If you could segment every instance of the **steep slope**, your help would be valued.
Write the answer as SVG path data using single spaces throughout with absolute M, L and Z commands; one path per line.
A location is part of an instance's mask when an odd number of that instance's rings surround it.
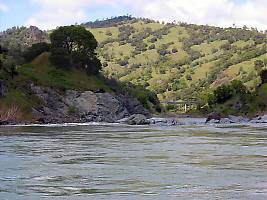
M 266 68 L 267 62 L 266 34 L 261 33 L 254 29 L 248 30 L 245 26 L 243 29 L 237 28 L 222 28 L 207 26 L 192 25 L 183 23 L 175 24 L 164 24 L 146 19 L 129 18 L 116 18 L 113 20 L 107 20 L 84 24 L 95 36 L 99 43 L 98 53 L 104 66 L 104 72 L 107 76 L 116 78 L 122 81 L 129 81 L 135 84 L 143 86 L 157 93 L 161 101 L 184 99 L 195 97 L 202 91 L 216 87 L 222 84 L 226 84 L 235 79 L 239 79 L 252 89 L 259 83 L 258 74 L 259 69 L 255 69 L 255 61 L 262 60 Z

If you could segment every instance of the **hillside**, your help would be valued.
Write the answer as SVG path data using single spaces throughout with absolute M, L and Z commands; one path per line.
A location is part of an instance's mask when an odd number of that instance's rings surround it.
M 4 72 L 14 76 L 19 81 L 18 85 L 23 85 L 24 82 L 33 82 L 39 85 L 52 87 L 66 90 L 70 89 L 79 90 L 99 90 L 125 92 L 129 90 L 148 108 L 153 107 L 154 93 L 156 93 L 161 102 L 193 102 L 193 107 L 199 106 L 203 101 L 202 97 L 220 86 L 230 83 L 234 80 L 241 80 L 250 91 L 254 91 L 261 82 L 259 75 L 262 70 L 267 68 L 267 61 L 266 34 L 252 28 L 223 28 L 182 23 L 170 23 L 166 24 L 147 19 L 134 18 L 130 16 L 122 16 L 104 20 L 81 24 L 93 34 L 98 42 L 97 54 L 103 66 L 101 77 L 89 76 L 78 70 L 65 71 L 55 67 L 49 63 L 49 54 L 45 53 L 25 65 L 24 59 L 26 50 L 35 43 L 50 42 L 49 35 L 53 31 L 42 31 L 33 26 L 28 28 L 22 27 L 15 27 L 0 33 L 0 45 L 9 50 L 5 60 L 5 65 L 9 66 L 9 71 Z M 2 72 L 0 80 L 5 79 Z M 0 55 L 2 61 L 4 55 Z M 119 80 L 119 83 L 113 80 Z
M 144 86 L 148 89 L 157 93 L 161 101 L 171 101 L 181 99 L 186 100 L 190 98 L 197 98 L 200 93 L 217 87 L 223 84 L 227 84 L 236 79 L 241 80 L 252 91 L 259 82 L 258 72 L 267 65 L 267 60 L 266 35 L 254 29 L 242 28 L 222 28 L 207 26 L 192 25 L 183 23 L 175 24 L 164 24 L 146 19 L 137 19 L 130 17 L 120 17 L 112 19 L 82 24 L 94 34 L 99 43 L 98 54 L 104 66 L 104 73 L 109 77 L 114 77 L 125 82 L 129 81 L 134 84 Z M 255 66 L 255 61 L 263 60 L 264 66 Z

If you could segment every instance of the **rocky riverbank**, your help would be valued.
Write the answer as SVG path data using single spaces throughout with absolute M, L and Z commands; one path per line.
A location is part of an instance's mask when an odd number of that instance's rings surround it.
M 239 116 L 235 116 L 231 115 L 225 118 L 221 118 L 220 120 L 210 120 L 209 122 L 205 122 L 208 120 L 206 118 L 202 118 L 184 117 L 176 117 L 158 118 L 160 117 L 147 118 L 144 116 L 139 114 L 137 115 L 133 115 L 128 118 L 125 118 L 121 120 L 119 120 L 116 122 L 132 125 L 148 125 L 165 126 L 169 126 L 190 125 L 198 125 L 219 124 L 253 124 L 260 123 L 264 124 L 265 122 L 267 125 L 267 115 L 260 116 L 253 119 L 250 119 L 245 117 Z
M 152 117 L 151 113 L 134 97 L 127 95 L 111 93 L 100 91 L 93 92 L 91 91 L 86 91 L 82 92 L 73 90 L 68 90 L 64 92 L 47 87 L 43 87 L 31 85 L 29 89 L 33 95 L 40 99 L 40 105 L 32 107 L 31 114 L 33 116 L 33 120 L 29 122 L 19 121 L 21 122 L 13 121 L 1 121 L 0 125 L 24 123 L 54 124 L 67 123 L 78 123 L 95 122 L 122 123 L 132 125 L 149 125 L 168 126 L 212 124 L 216 123 L 221 124 L 230 124 L 267 123 L 267 114 L 251 119 L 239 116 L 229 116 L 225 118 L 222 118 L 218 115 L 212 115 L 208 116 L 208 124 L 206 118 L 193 118 L 189 116 L 185 117 Z
M 40 106 L 32 109 L 32 113 L 37 123 L 65 123 L 74 122 L 78 123 L 89 122 L 107 122 L 111 123 L 130 116 L 134 114 L 143 114 L 146 118 L 150 117 L 150 112 L 146 109 L 143 106 L 136 98 L 127 95 L 106 93 L 107 92 L 95 92 L 89 91 L 81 92 L 72 90 L 68 90 L 62 94 L 58 91 L 47 87 L 31 86 L 31 90 L 33 94 L 41 99 L 42 103 Z

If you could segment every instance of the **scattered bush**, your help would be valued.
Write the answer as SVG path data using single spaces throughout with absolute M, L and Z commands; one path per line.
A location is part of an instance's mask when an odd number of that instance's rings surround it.
M 31 61 L 36 57 L 44 52 L 49 52 L 51 47 L 51 45 L 47 43 L 43 43 L 45 42 L 41 43 L 38 43 L 34 44 L 30 47 L 24 52 L 24 57 L 26 61 Z

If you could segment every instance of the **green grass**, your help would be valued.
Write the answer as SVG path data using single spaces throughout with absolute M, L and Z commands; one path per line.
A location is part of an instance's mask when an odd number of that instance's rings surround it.
M 32 115 L 30 114 L 32 107 L 37 107 L 41 105 L 42 103 L 42 101 L 37 97 L 33 95 L 26 93 L 25 92 L 23 89 L 19 88 L 9 88 L 9 89 L 5 97 L 0 99 L 0 110 L 5 111 L 6 111 L 14 106 L 18 107 L 20 111 L 21 116 L 19 116 L 19 119 L 28 121 L 27 120 L 31 121 L 32 117 Z
M 152 30 L 157 30 L 163 27 L 163 25 L 158 23 L 151 23 L 147 24 L 141 21 L 139 21 L 137 22 L 129 24 L 134 27 L 137 31 L 141 31 L 145 29 L 146 28 L 152 28 Z
M 117 38 L 119 33 L 118 28 L 116 27 L 111 27 L 107 29 L 105 28 L 89 29 L 88 30 L 92 32 L 98 42 L 102 42 L 108 39 L 109 38 Z M 113 34 L 110 36 L 109 36 L 106 34 L 108 30 L 109 31 Z
M 219 49 L 219 47 L 227 42 L 226 40 L 219 40 L 221 41 L 216 41 L 209 43 L 203 43 L 199 45 L 195 45 L 191 47 L 194 50 L 204 53 L 206 55 L 212 54 L 212 50 L 215 49 Z
M 159 55 L 156 50 L 148 50 L 144 52 L 144 53 L 136 55 L 136 56 L 129 59 L 129 63 L 132 64 L 141 64 L 145 65 L 146 64 L 154 61 L 159 59 Z
M 241 41 L 234 42 L 233 45 L 241 49 L 248 45 L 254 45 L 254 41 L 252 40 L 247 41 L 239 40 Z
M 19 81 L 32 81 L 38 85 L 52 87 L 61 89 L 84 90 L 92 90 L 103 89 L 110 92 L 110 89 L 102 80 L 95 76 L 88 76 L 85 72 L 75 69 L 69 69 L 69 70 L 57 68 L 50 63 L 48 58 L 48 54 L 44 53 L 37 57 L 32 63 L 21 66 L 18 70 L 20 76 L 18 77 Z
M 28 111 L 32 106 L 32 105 L 36 105 L 39 101 L 40 102 L 36 97 L 31 96 L 31 98 L 28 97 L 30 96 L 25 94 L 19 89 L 12 89 L 8 91 L 5 98 L 1 99 L 1 105 L 5 107 L 10 107 L 14 105 L 19 105 L 22 110 L 24 111 Z
M 183 62 L 190 57 L 189 56 L 184 50 L 180 49 L 179 48 L 178 52 L 174 53 L 175 54 L 168 55 L 168 59 L 169 58 L 173 61 L 179 62 Z
M 121 45 L 120 46 L 118 42 L 113 42 L 115 43 L 111 43 L 108 49 L 107 50 L 107 51 L 109 55 L 113 55 L 117 59 L 122 59 L 127 56 L 130 57 L 131 57 L 131 54 L 134 48 L 129 44 Z
M 214 62 L 208 62 L 210 63 L 206 63 L 198 66 L 197 67 L 194 74 L 192 76 L 193 81 L 201 80 L 206 78 L 209 73 L 214 65 Z

